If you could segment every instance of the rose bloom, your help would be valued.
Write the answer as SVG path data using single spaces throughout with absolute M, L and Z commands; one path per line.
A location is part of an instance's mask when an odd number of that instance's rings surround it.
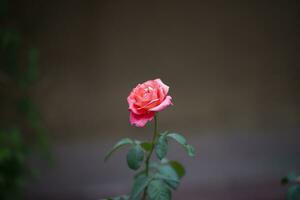
M 129 106 L 130 117 L 130 121 L 131 125 L 134 125 L 138 127 L 142 127 L 146 125 L 147 122 L 153 119 L 155 113 L 163 110 L 168 106 L 172 105 L 172 97 L 168 95 L 169 87 L 163 83 L 159 78 L 154 80 L 150 80 L 136 86 L 130 93 L 127 99 Z

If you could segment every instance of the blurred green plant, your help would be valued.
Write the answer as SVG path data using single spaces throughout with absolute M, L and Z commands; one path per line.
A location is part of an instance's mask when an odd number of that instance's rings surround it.
M 284 185 L 288 185 L 288 189 L 286 197 L 287 200 L 300 200 L 300 176 L 295 174 L 296 173 L 289 173 L 286 177 L 282 178 L 281 183 Z
M 40 155 L 49 157 L 48 144 L 44 128 L 38 111 L 30 97 L 30 92 L 36 81 L 38 76 L 38 49 L 24 45 L 24 40 L 21 33 L 18 29 L 10 27 L 6 22 L 8 19 L 8 0 L 0 0 L 0 91 L 0 108 L 1 112 L 0 117 L 0 200 L 15 200 L 22 199 L 22 191 L 24 184 L 29 177 L 33 177 L 36 172 L 28 166 L 28 159 L 35 152 L 40 152 Z

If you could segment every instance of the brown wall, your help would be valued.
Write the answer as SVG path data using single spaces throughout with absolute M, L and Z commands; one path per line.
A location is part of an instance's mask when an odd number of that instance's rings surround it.
M 129 136 L 147 139 L 152 127 L 142 129 L 134 128 L 129 125 L 126 97 L 131 89 L 138 83 L 159 77 L 171 87 L 170 93 L 174 100 L 174 106 L 160 114 L 159 126 L 161 130 L 174 130 L 184 133 L 197 150 L 197 158 L 189 159 L 181 149 L 172 146 L 170 154 L 184 163 L 187 167 L 188 173 L 183 186 L 174 199 L 227 199 L 283 199 L 285 189 L 279 185 L 279 179 L 291 170 L 300 168 L 299 158 L 300 99 L 299 36 L 299 6 L 297 1 L 282 1 L 278 4 L 273 1 L 193 1 L 82 1 L 32 1 L 16 1 L 17 15 L 40 51 L 40 81 L 32 93 L 40 109 L 51 138 L 54 142 L 53 153 L 55 160 L 54 167 L 43 167 L 41 178 L 38 183 L 29 188 L 29 199 L 98 199 L 106 195 L 126 193 L 130 189 L 132 173 L 128 173 L 124 159 L 125 153 L 119 153 L 108 163 L 104 164 L 102 159 L 107 150 L 117 138 Z M 233 135 L 220 135 L 229 132 Z
M 131 88 L 140 82 L 158 77 L 171 86 L 171 94 L 174 98 L 175 106 L 162 113 L 161 122 L 167 127 L 176 127 L 193 128 L 198 130 L 223 129 L 261 129 L 299 127 L 299 59 L 297 55 L 299 51 L 299 26 L 297 26 L 298 8 L 287 3 L 271 4 L 257 2 L 247 3 L 210 2 L 192 3 L 143 2 L 111 1 L 68 1 L 60 2 L 45 1 L 37 3 L 29 16 L 36 12 L 38 18 L 35 30 L 36 40 L 41 52 L 41 80 L 36 91 L 36 97 L 47 125 L 55 136 L 79 134 L 95 134 L 107 129 L 113 132 L 120 132 L 124 129 L 129 130 L 126 97 Z

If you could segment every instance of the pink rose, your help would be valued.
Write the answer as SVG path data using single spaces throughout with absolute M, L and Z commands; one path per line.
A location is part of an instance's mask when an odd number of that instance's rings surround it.
M 154 80 L 150 80 L 136 86 L 130 93 L 127 99 L 129 105 L 130 117 L 130 121 L 131 125 L 134 125 L 138 127 L 142 127 L 146 125 L 147 122 L 152 120 L 156 111 L 157 112 L 164 110 L 167 106 L 173 105 L 171 101 L 172 97 L 167 95 L 169 90 L 169 87 L 163 83 L 159 78 Z

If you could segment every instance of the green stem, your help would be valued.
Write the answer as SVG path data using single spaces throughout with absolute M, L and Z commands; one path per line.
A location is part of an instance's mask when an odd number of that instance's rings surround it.
M 158 124 L 157 115 L 156 113 L 154 116 L 154 131 L 151 143 L 151 148 L 149 153 L 146 159 L 145 163 L 146 169 L 145 168 L 146 172 L 147 177 L 149 174 L 149 165 L 150 159 L 151 157 L 156 144 L 156 138 L 158 133 L 157 128 Z M 147 195 L 146 196 L 147 191 L 147 187 L 144 189 L 143 198 L 141 199 L 145 200 Z

